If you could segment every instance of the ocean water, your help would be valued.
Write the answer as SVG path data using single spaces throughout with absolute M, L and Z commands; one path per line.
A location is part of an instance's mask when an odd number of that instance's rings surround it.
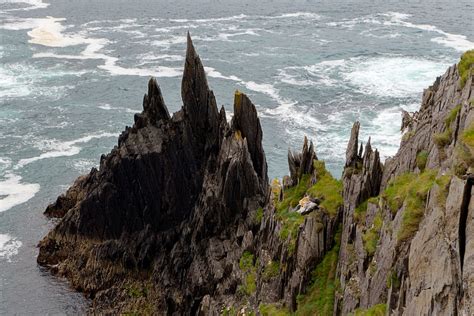
M 271 177 L 280 177 L 288 173 L 286 157 L 288 148 L 300 149 L 305 134 L 314 141 L 319 158 L 324 159 L 334 176 L 341 176 L 345 150 L 352 124 L 356 120 L 361 120 L 363 141 L 370 137 L 384 159 L 395 153 L 400 141 L 401 109 L 415 111 L 419 105 L 422 91 L 458 59 L 463 51 L 474 48 L 474 5 L 471 0 L 447 1 L 396 0 L 263 1 L 198 0 L 194 1 L 130 0 L 0 0 L 0 314 L 75 314 L 83 312 L 88 303 L 81 295 L 70 290 L 66 282 L 54 277 L 36 265 L 37 243 L 53 225 L 42 214 L 43 210 L 80 175 L 98 165 L 100 154 L 108 152 L 116 144 L 118 133 L 133 122 L 133 113 L 141 111 L 141 102 L 149 76 L 157 77 L 169 109 L 174 112 L 180 108 L 180 84 L 185 53 L 186 31 L 190 32 L 207 71 L 209 83 L 215 93 L 219 105 L 225 105 L 228 115 L 232 114 L 233 94 L 236 88 L 247 93 L 256 105 L 263 125 L 264 144 Z

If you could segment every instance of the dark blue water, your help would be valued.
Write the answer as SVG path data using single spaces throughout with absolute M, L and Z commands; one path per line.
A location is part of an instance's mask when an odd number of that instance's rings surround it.
M 234 89 L 238 89 L 248 94 L 257 106 L 264 130 L 264 144 L 271 177 L 280 177 L 287 173 L 286 153 L 288 148 L 300 148 L 304 134 L 315 142 L 319 158 L 324 159 L 334 175 L 340 177 L 345 149 L 352 122 L 360 119 L 364 141 L 370 136 L 384 158 L 396 152 L 401 137 L 399 130 L 401 109 L 413 111 L 418 107 L 422 91 L 466 50 L 474 47 L 473 5 L 471 0 L 449 1 L 190 1 L 167 2 L 159 0 L 132 1 L 116 0 L 43 1 L 39 0 L 0 0 L 0 314 L 48 314 L 80 313 L 86 304 L 80 295 L 69 290 L 65 282 L 49 276 L 36 265 L 37 243 L 52 225 L 42 216 L 43 209 L 76 178 L 98 164 L 100 155 L 113 148 L 120 130 L 132 123 L 133 113 L 140 111 L 148 77 L 157 77 L 170 111 L 180 109 L 180 82 L 184 57 L 186 32 L 190 31 L 207 71 L 219 105 L 225 105 L 230 119 Z

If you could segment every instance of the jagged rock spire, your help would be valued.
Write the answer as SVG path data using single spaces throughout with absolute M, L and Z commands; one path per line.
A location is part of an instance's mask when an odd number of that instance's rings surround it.
M 378 195 L 383 172 L 383 167 L 380 161 L 380 157 L 378 151 L 372 149 L 370 136 L 365 146 L 364 152 L 363 149 L 362 142 L 358 151 L 358 142 L 360 126 L 360 122 L 355 122 L 352 128 L 350 138 L 346 152 L 346 160 L 344 173 L 345 183 L 344 181 L 345 193 L 346 198 L 352 201 L 353 207 L 357 206 L 361 202 L 370 197 Z
M 189 31 L 187 37 L 187 46 L 185 64 L 181 88 L 181 92 L 183 104 L 183 109 L 189 120 L 194 133 L 202 140 L 207 138 L 208 134 L 216 134 L 219 125 L 218 116 L 218 110 L 213 92 L 209 89 L 204 68 L 200 59 L 194 48 Z M 215 140 L 211 137 L 211 143 Z
M 293 185 L 297 184 L 300 178 L 305 174 L 311 174 L 314 168 L 313 165 L 313 160 L 317 160 L 317 157 L 315 153 L 314 148 L 312 141 L 308 147 L 308 138 L 305 135 L 302 151 L 301 153 L 294 153 L 289 148 L 288 153 L 288 162 L 292 184 Z
M 157 83 L 155 78 L 151 78 L 148 83 L 148 93 L 144 95 L 143 102 L 143 109 L 142 113 L 138 113 L 134 115 L 135 127 L 136 129 L 142 128 L 149 124 L 149 123 L 156 126 L 160 120 L 166 121 L 170 119 L 170 115 L 166 106 L 160 89 Z
M 262 138 L 263 134 L 259 118 L 255 107 L 248 97 L 243 93 L 236 91 L 234 97 L 234 115 L 232 121 L 232 128 L 241 132 L 242 137 L 246 138 L 248 147 L 256 173 L 261 179 L 266 179 L 267 175 L 267 165 L 262 144 Z
M 358 140 L 360 125 L 360 124 L 357 120 L 353 125 L 349 142 L 347 146 L 346 155 L 346 167 L 354 165 L 356 163 L 358 155 L 358 144 L 359 146 Z

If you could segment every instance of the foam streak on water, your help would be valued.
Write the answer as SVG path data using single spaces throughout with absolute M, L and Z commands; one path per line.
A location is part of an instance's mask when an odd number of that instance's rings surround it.
M 33 198 L 40 188 L 40 184 L 33 184 L 25 183 L 21 182 L 22 178 L 19 176 L 12 173 L 7 173 L 2 180 L 0 177 L 0 213 L 5 211 L 15 206 L 23 203 Z
M 22 246 L 22 242 L 11 236 L 7 234 L 0 234 L 0 263 L 2 260 L 6 260 L 10 262 L 11 262 L 12 257 L 17 254 L 18 254 L 18 249 Z

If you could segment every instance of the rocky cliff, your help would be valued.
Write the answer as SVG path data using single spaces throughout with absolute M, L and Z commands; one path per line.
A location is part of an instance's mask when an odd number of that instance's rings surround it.
M 474 202 L 471 198 L 473 156 L 472 135 L 474 131 L 473 92 L 473 75 L 468 73 L 463 81 L 462 67 L 456 65 L 451 67 L 424 92 L 420 111 L 411 114 L 404 113 L 402 126 L 403 136 L 399 151 L 381 167 L 377 152 L 372 151 L 369 140 L 363 156 L 357 153 L 359 124 L 354 125 L 347 151 L 347 161 L 343 176 L 344 188 L 344 219 L 341 249 L 337 275 L 342 289 L 337 292 L 335 313 L 347 314 L 355 309 L 364 310 L 382 310 L 394 315 L 469 315 L 474 313 L 472 291 L 474 276 L 472 272 L 472 246 L 470 242 L 473 236 L 471 230 Z M 462 63 L 473 53 L 468 51 L 463 57 Z
M 474 116 L 471 112 L 472 76 L 453 66 L 425 92 L 420 112 L 404 114 L 402 130 L 404 134 L 399 153 L 384 163 L 369 142 L 359 146 L 359 123 L 354 124 L 348 144 L 343 179 L 335 180 L 317 156 L 312 142 L 304 139 L 302 152 L 288 152 L 289 176 L 269 183 L 260 122 L 255 107 L 245 93 L 235 92 L 232 121 L 228 122 L 223 108 L 218 110 L 214 96 L 208 85 L 203 66 L 189 36 L 181 91 L 183 107 L 170 116 L 156 80 L 151 79 L 143 103 L 143 112 L 135 115 L 133 126 L 125 129 L 111 153 L 101 157 L 100 167 L 77 179 L 70 189 L 46 209 L 45 214 L 59 219 L 57 225 L 39 244 L 38 263 L 67 278 L 73 287 L 91 299 L 91 313 L 110 314 L 122 313 L 168 315 L 283 315 L 287 314 L 318 315 L 376 312 L 394 314 L 473 314 L 471 286 L 473 281 L 472 212 L 470 167 L 474 165 Z

